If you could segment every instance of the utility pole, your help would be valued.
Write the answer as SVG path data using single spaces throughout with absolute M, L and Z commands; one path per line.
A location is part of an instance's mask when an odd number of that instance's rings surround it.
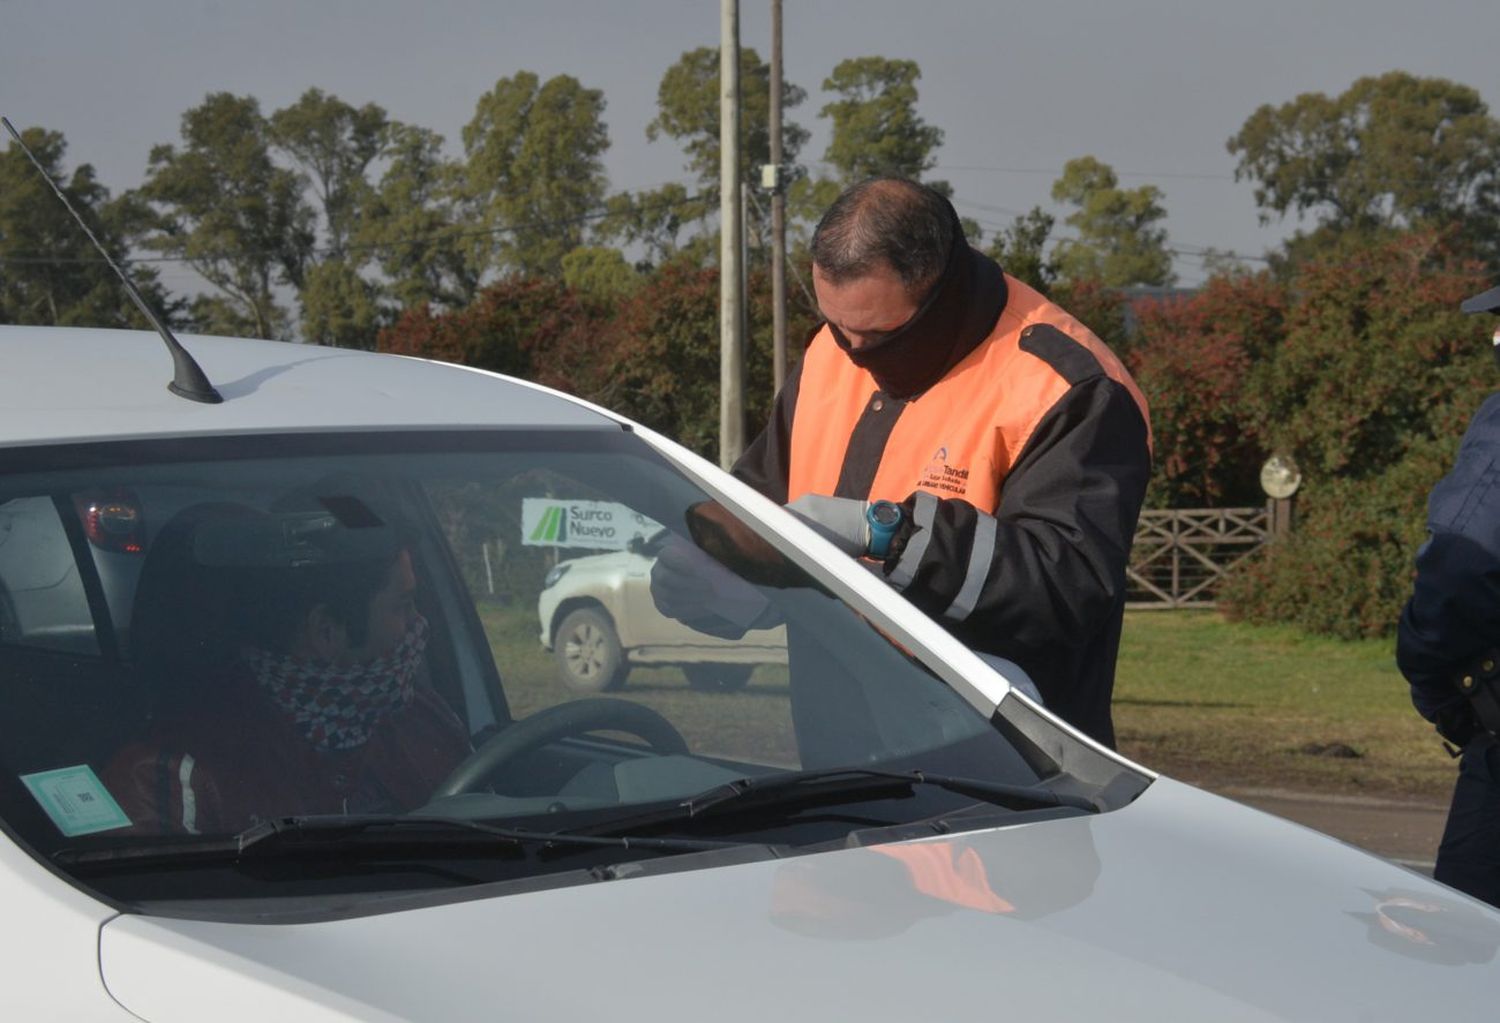
M 785 382 L 787 369 L 786 331 L 785 204 L 785 183 L 783 177 L 782 116 L 782 0 L 772 0 L 772 28 L 770 69 L 769 142 L 773 179 L 771 201 L 772 261 L 771 272 L 773 319 L 773 365 L 775 393 L 780 393 Z
M 753 197 L 751 193 L 751 184 L 743 179 L 740 186 L 740 200 L 739 207 L 741 244 L 740 249 L 741 328 L 744 344 L 748 346 L 751 333 L 749 306 L 749 270 L 750 256 L 749 225 L 750 208 Z
M 721 0 L 720 119 L 721 175 L 720 190 L 721 391 L 720 414 L 720 465 L 728 470 L 744 450 L 744 351 L 743 320 L 744 294 L 740 267 L 742 238 L 739 144 L 740 130 L 739 43 L 738 0 Z

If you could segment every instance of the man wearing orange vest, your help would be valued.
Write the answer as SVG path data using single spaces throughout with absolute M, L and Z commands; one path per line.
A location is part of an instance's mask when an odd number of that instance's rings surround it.
M 733 469 L 738 477 L 810 521 L 853 556 L 877 560 L 888 582 L 978 653 L 1020 664 L 1049 708 L 1104 745 L 1115 742 L 1109 706 L 1122 623 L 1127 558 L 1150 470 L 1150 431 L 1145 400 L 1118 358 L 1082 324 L 967 244 L 952 204 L 927 186 L 902 179 L 877 179 L 852 187 L 831 206 L 817 227 L 812 244 L 814 287 L 824 322 L 778 396 L 770 422 Z

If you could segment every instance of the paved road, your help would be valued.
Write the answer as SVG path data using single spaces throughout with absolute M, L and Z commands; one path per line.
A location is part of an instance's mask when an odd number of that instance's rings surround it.
M 1327 796 L 1271 789 L 1223 789 L 1219 794 L 1295 822 L 1302 824 L 1430 874 L 1447 810 L 1447 805 L 1350 796 Z

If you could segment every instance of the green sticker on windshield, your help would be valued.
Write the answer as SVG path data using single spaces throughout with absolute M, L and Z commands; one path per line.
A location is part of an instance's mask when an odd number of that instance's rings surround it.
M 21 780 L 61 832 L 70 837 L 130 826 L 131 821 L 88 765 L 79 765 L 21 776 Z

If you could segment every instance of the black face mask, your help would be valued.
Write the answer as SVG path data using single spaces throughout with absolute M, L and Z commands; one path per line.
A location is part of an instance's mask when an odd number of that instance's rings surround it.
M 954 243 L 944 270 L 912 317 L 898 329 L 876 342 L 855 348 L 835 324 L 828 324 L 833 339 L 855 365 L 869 371 L 882 391 L 896 398 L 911 398 L 931 387 L 990 334 L 1006 302 L 1006 289 L 999 265 L 968 246 L 961 231 L 955 230 Z

